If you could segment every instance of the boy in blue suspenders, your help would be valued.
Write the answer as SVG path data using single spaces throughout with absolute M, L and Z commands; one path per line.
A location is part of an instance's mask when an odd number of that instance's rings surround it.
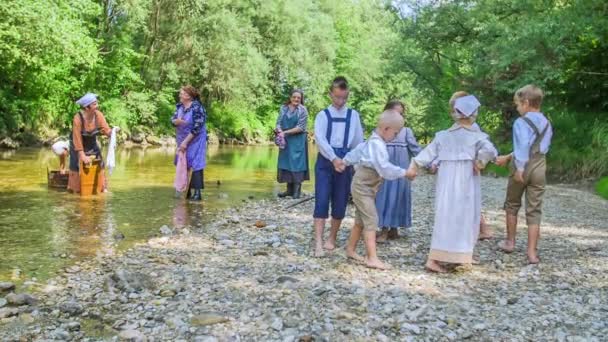
M 336 77 L 330 87 L 330 97 L 333 104 L 316 115 L 314 129 L 315 139 L 319 152 L 315 167 L 315 207 L 313 216 L 315 228 L 315 247 L 314 256 L 319 257 L 324 256 L 324 249 L 329 250 L 335 249 L 338 230 L 345 215 L 352 179 L 352 167 L 347 168 L 345 172 L 337 172 L 335 168 L 340 168 L 342 158 L 364 140 L 363 131 L 358 112 L 346 107 L 349 91 L 347 80 L 343 77 Z M 331 230 L 327 241 L 323 245 L 323 234 L 326 220 L 329 216 L 330 202 L 331 204 Z

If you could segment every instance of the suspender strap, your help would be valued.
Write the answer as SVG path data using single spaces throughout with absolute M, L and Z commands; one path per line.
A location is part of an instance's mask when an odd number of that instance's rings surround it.
M 348 147 L 348 142 L 350 127 L 352 113 L 352 109 L 348 108 L 346 118 L 333 118 L 330 113 L 328 109 L 324 109 L 324 112 L 327 118 L 327 123 L 326 138 L 329 143 L 331 143 L 332 129 L 333 123 L 338 122 L 345 122 L 344 136 L 343 140 L 343 144 L 342 148 L 347 149 Z
M 536 135 L 536 137 L 531 147 L 540 144 L 545 135 L 547 131 L 549 126 L 549 122 L 547 122 L 547 124 L 541 133 L 538 129 L 530 119 L 524 116 L 520 117 L 531 127 Z
M 351 121 L 352 109 L 349 108 L 347 111 L 346 121 L 346 125 L 344 133 L 343 142 L 343 149 L 348 149 L 348 144 L 350 125 Z

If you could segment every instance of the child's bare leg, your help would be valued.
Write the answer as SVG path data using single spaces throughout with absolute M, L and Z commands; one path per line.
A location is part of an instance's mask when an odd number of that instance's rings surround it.
M 332 218 L 331 221 L 331 228 L 329 236 L 323 247 L 327 250 L 331 251 L 335 249 L 336 247 L 337 234 L 341 225 L 342 219 L 336 219 Z
M 506 253 L 510 253 L 514 251 L 515 247 L 516 232 L 517 224 L 517 215 L 514 215 L 507 212 L 506 217 L 507 235 L 506 239 L 498 246 Z
M 537 254 L 537 248 L 538 240 L 540 236 L 540 226 L 536 224 L 528 226 L 528 252 L 527 250 L 528 262 L 531 264 L 536 264 L 540 261 Z
M 324 255 L 323 246 L 323 234 L 326 220 L 321 218 L 315 218 L 314 220 L 315 232 L 315 247 L 314 256 L 317 257 L 321 257 Z
M 366 266 L 372 268 L 384 270 L 387 270 L 391 268 L 390 265 L 384 263 L 377 257 L 376 250 L 376 230 L 364 230 L 363 232 L 365 245 L 366 249 L 366 259 L 365 257 Z
M 479 240 L 491 239 L 492 237 L 492 233 L 483 215 L 481 215 L 480 228 Z
M 447 271 L 444 267 L 440 265 L 437 261 L 429 258 L 427 261 L 425 265 L 425 269 L 432 272 L 439 273 L 446 273 Z
M 359 240 L 360 240 L 363 227 L 362 225 L 355 223 L 352 228 L 350 236 L 345 249 L 346 251 L 346 256 L 351 259 L 358 261 L 364 261 L 364 258 L 356 253 L 356 247 Z
M 382 229 L 380 234 L 378 236 L 376 240 L 379 243 L 383 243 L 387 241 L 388 237 L 388 229 Z

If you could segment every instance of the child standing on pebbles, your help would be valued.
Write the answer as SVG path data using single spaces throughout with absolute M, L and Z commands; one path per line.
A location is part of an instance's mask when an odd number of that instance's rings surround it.
M 513 252 L 515 245 L 518 212 L 521 207 L 521 198 L 525 191 L 526 197 L 526 219 L 528 227 L 528 246 L 527 255 L 529 264 L 537 264 L 540 260 L 537 254 L 537 245 L 540 233 L 540 225 L 542 214 L 542 204 L 546 179 L 546 165 L 545 156 L 549 149 L 553 132 L 550 122 L 540 111 L 543 95 L 542 90 L 534 85 L 527 85 L 515 92 L 514 101 L 521 116 L 513 124 L 513 153 L 497 158 L 497 164 L 502 166 L 511 161 L 511 175 L 508 182 L 506 198 L 504 206 L 506 213 L 507 239 L 498 246 L 505 252 L 509 253 Z
M 390 163 L 386 143 L 394 140 L 404 126 L 404 118 L 396 111 L 385 111 L 380 116 L 377 127 L 368 140 L 347 154 L 344 159 L 339 161 L 336 170 L 340 172 L 344 171 L 346 166 L 357 165 L 351 189 L 354 203 L 356 207 L 355 223 L 352 229 L 346 248 L 347 257 L 365 263 L 367 267 L 379 269 L 389 269 L 390 265 L 384 264 L 376 255 L 376 231 L 378 227 L 378 216 L 375 203 L 377 192 L 384 179 L 392 180 L 408 176 L 406 170 Z M 366 258 L 357 255 L 355 247 L 363 234 L 366 253 Z
M 413 160 L 408 171 L 412 176 L 416 175 L 418 167 L 428 165 L 436 159 L 441 165 L 438 171 L 436 190 L 434 225 L 430 251 L 425 267 L 428 271 L 443 273 L 448 271 L 439 263 L 469 264 L 473 263 L 473 252 L 479 233 L 479 229 L 481 209 L 481 194 L 479 178 L 479 171 L 484 168 L 487 163 L 495 159 L 497 155 L 497 151 L 489 139 L 488 135 L 473 128 L 480 104 L 474 96 L 469 95 L 458 98 L 454 101 L 454 109 L 451 114 L 455 121 L 454 125 L 447 130 L 438 132 L 432 142 L 419 154 Z

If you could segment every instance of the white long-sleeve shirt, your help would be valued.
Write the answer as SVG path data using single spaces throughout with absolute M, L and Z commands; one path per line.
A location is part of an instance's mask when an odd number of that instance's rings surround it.
M 397 179 L 405 176 L 406 170 L 391 163 L 385 141 L 374 131 L 370 137 L 366 142 L 359 145 L 353 150 L 346 154 L 343 160 L 348 165 L 360 165 L 375 169 L 382 178 L 389 180 Z
M 515 165 L 518 171 L 524 171 L 526 165 L 529 160 L 530 156 L 529 157 L 531 147 L 536 138 L 536 135 L 534 131 L 522 118 L 518 118 L 514 123 L 513 130 L 513 153 Z M 543 114 L 538 112 L 527 112 L 524 116 L 532 121 L 540 133 L 547 127 L 547 130 L 539 146 L 541 154 L 546 154 L 549 150 L 553 133 L 551 124 Z
M 344 137 L 344 133 L 346 126 L 346 122 L 333 122 L 330 142 L 326 137 L 328 124 L 326 114 L 322 110 L 315 117 L 314 132 L 315 140 L 319 151 L 321 155 L 331 161 L 337 158 L 337 157 L 332 147 L 339 148 L 343 148 Z M 347 147 L 351 150 L 364 141 L 364 136 L 359 114 L 354 108 L 352 111 Z M 347 106 L 337 109 L 332 105 L 327 108 L 333 118 L 346 118 L 347 114 Z

